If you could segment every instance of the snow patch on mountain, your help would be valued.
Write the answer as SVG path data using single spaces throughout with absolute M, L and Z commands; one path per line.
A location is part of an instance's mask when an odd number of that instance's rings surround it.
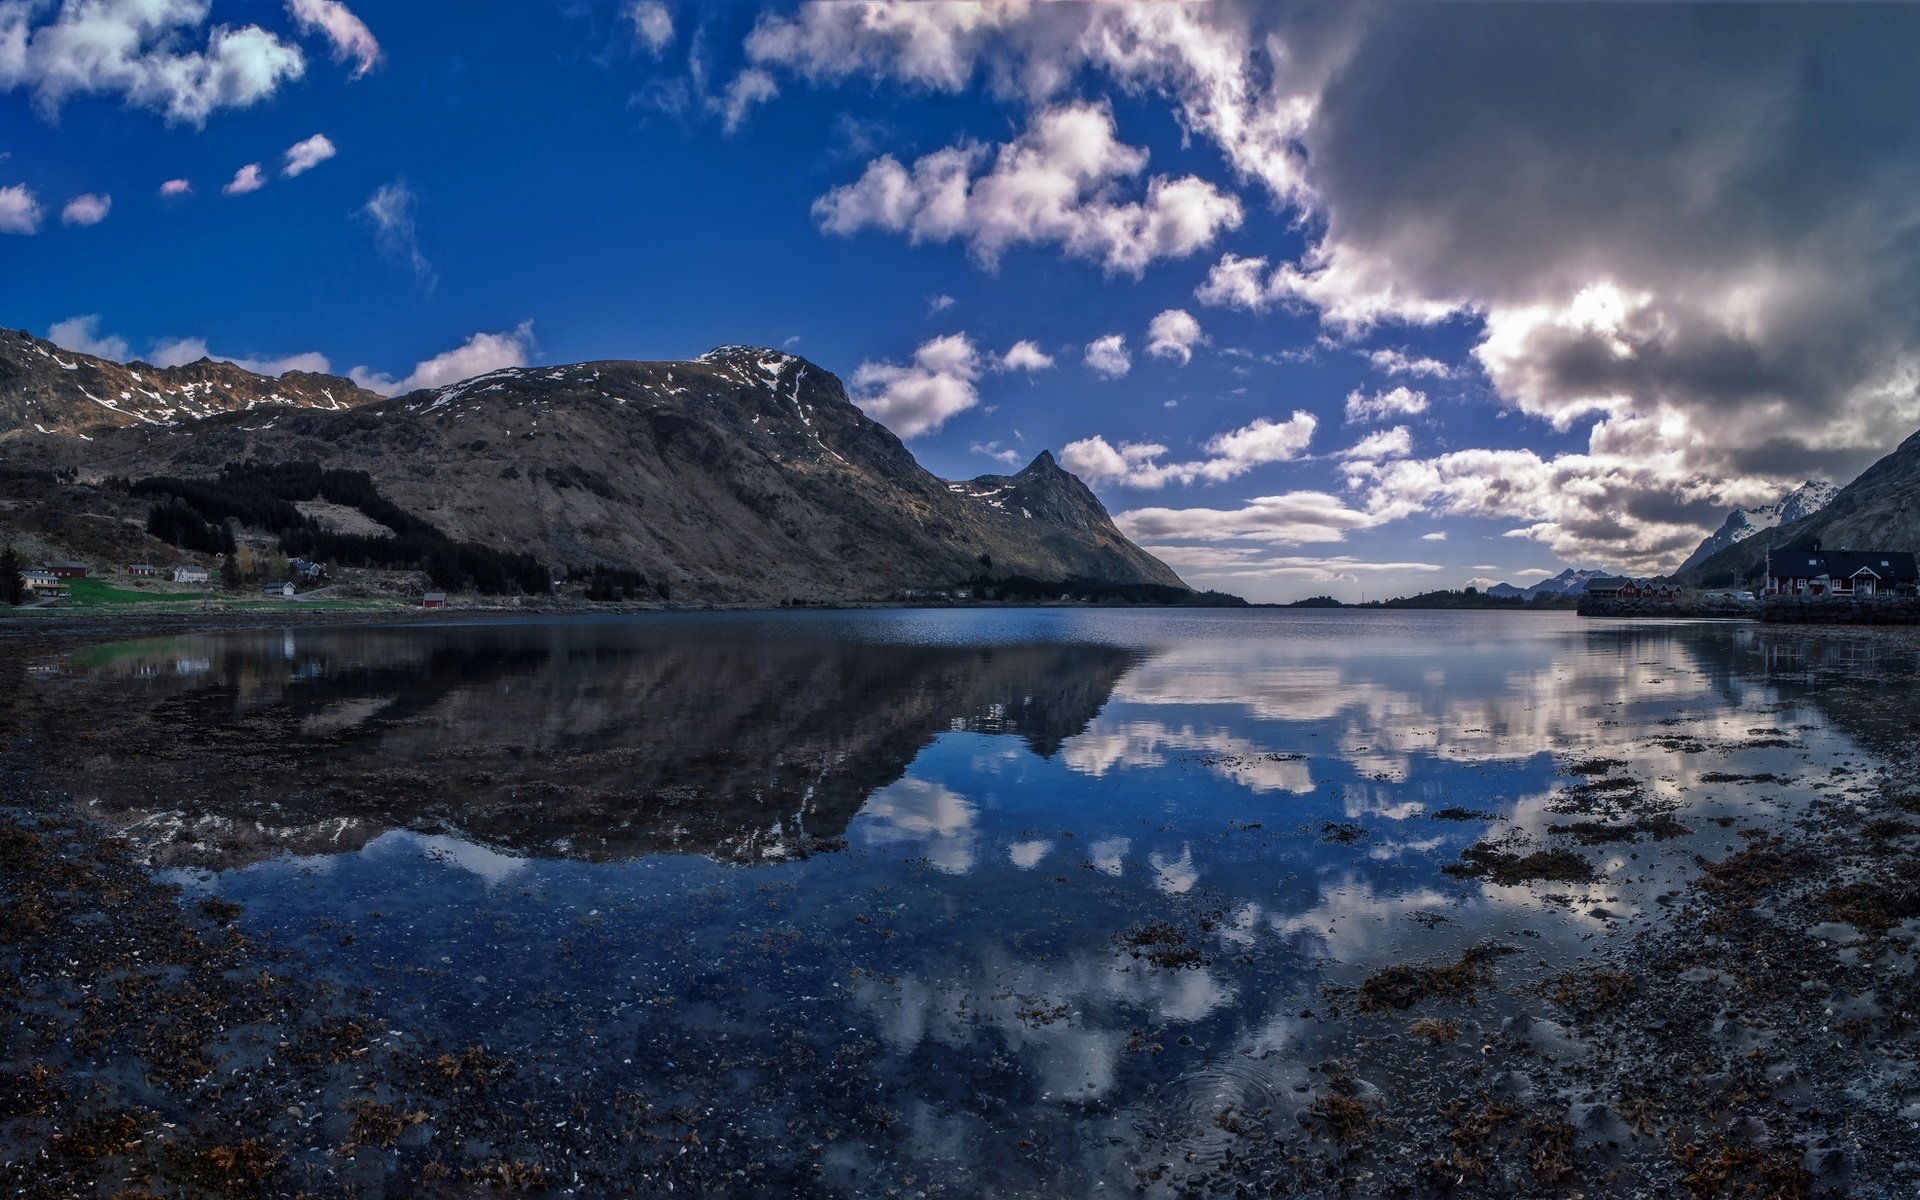
M 1839 490 L 1833 483 L 1820 480 L 1809 480 L 1784 495 L 1774 504 L 1733 509 L 1720 528 L 1711 535 L 1681 564 L 1680 571 L 1690 568 L 1723 549 L 1743 541 L 1757 533 L 1799 520 L 1818 512 L 1827 506 Z

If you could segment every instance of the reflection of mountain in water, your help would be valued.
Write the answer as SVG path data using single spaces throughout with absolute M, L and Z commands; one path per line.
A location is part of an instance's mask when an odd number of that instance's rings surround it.
M 1139 655 L 1107 645 L 911 646 L 761 636 L 717 624 L 653 629 L 608 625 L 198 638 L 102 653 L 86 675 L 43 685 L 56 782 L 153 845 L 162 862 L 227 865 L 280 852 L 327 853 L 353 849 L 389 828 L 453 832 L 510 852 L 604 860 L 662 851 L 698 852 L 742 862 L 802 853 L 839 836 L 870 793 L 896 780 L 938 733 L 955 730 L 1015 735 L 1044 757 L 1086 726 Z

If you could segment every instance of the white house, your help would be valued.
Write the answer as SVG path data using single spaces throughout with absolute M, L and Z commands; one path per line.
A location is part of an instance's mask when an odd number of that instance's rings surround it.
M 199 584 L 206 584 L 209 580 L 209 573 L 206 568 L 194 565 L 181 565 L 174 568 L 171 575 L 172 581 L 176 583 Z

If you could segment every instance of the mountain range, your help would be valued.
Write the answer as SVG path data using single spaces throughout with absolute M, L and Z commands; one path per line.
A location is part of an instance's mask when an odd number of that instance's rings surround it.
M 1486 594 L 1502 598 L 1519 597 L 1531 601 L 1543 595 L 1576 596 L 1583 592 L 1587 581 L 1611 573 L 1600 570 L 1568 568 L 1557 575 L 1530 585 L 1522 586 L 1503 582 L 1486 588 Z
M 759 603 L 788 599 L 837 600 L 885 596 L 912 587 L 941 588 L 980 574 L 1186 588 L 1174 571 L 1121 535 L 1094 494 L 1043 450 L 1019 473 L 945 482 L 922 468 L 896 436 L 854 406 L 839 378 L 805 359 L 773 350 L 729 345 L 690 361 L 612 362 L 498 370 L 446 386 L 385 399 L 335 377 L 292 373 L 273 379 L 208 360 L 165 371 L 74 354 L 20 332 L 0 336 L 0 454 L 12 467 L 71 469 L 81 481 L 214 475 L 229 462 L 302 462 L 367 473 L 382 495 L 452 539 L 535 556 L 553 566 L 601 564 L 640 572 L 681 599 Z
M 1774 504 L 1735 509 L 1730 512 L 1720 528 L 1702 542 L 1682 564 L 1679 570 L 1686 571 L 1718 553 L 1762 531 L 1804 520 L 1827 506 L 1839 492 L 1839 487 L 1827 481 L 1808 480 L 1786 494 Z

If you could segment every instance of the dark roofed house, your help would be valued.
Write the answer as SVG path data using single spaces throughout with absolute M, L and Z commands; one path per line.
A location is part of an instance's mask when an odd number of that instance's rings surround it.
M 84 562 L 74 561 L 58 561 L 47 563 L 45 569 L 57 577 L 63 579 L 84 579 L 88 577 L 89 568 Z
M 138 563 L 140 564 L 129 564 L 126 569 L 129 575 L 141 577 L 157 577 L 159 573 L 158 567 L 152 564 Z
M 1765 595 L 1854 597 L 1894 594 L 1913 594 L 1920 585 L 1920 574 L 1914 553 L 1876 550 L 1823 550 L 1817 542 L 1770 551 L 1767 557 Z
M 293 598 L 296 591 L 294 583 L 283 581 L 263 583 L 261 591 L 265 596 L 284 598 Z
M 422 608 L 447 608 L 447 593 L 435 591 L 424 593 L 422 604 Z
M 1609 576 L 1596 576 L 1586 581 L 1584 595 L 1605 598 L 1617 598 L 1630 586 L 1631 581 L 1625 578 Z

